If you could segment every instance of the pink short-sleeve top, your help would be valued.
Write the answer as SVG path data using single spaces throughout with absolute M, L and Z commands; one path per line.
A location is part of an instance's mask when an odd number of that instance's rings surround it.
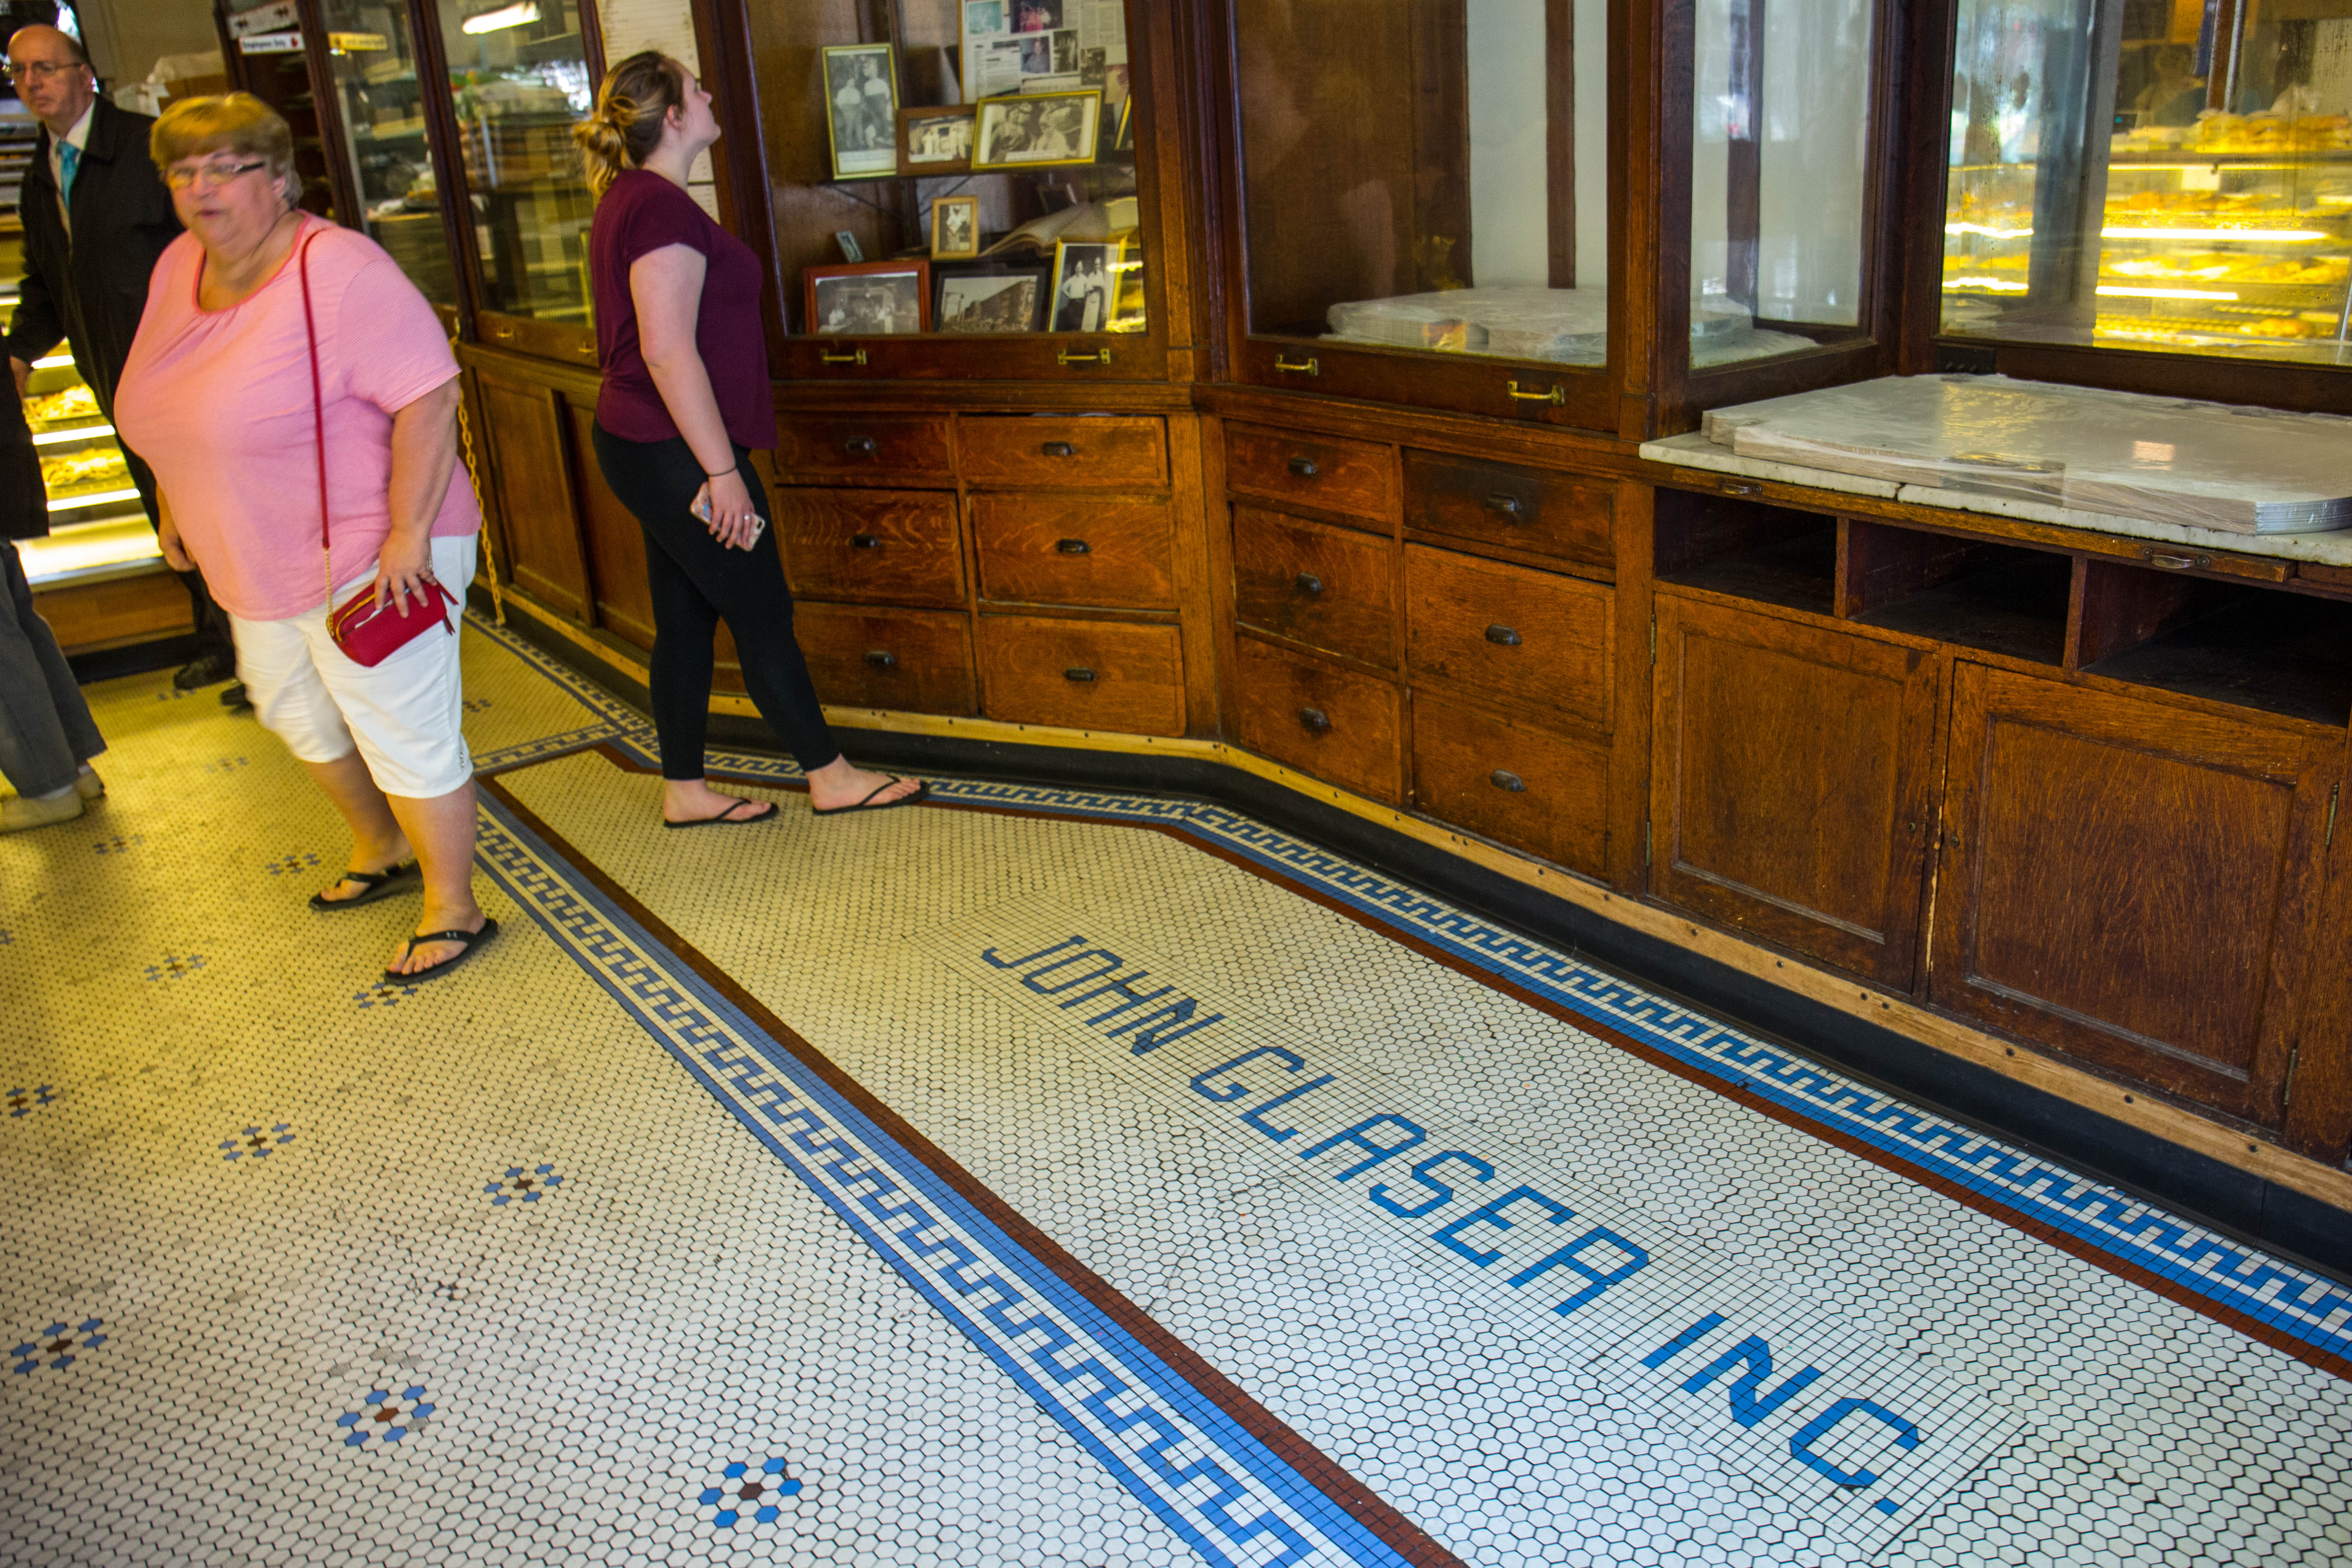
M 314 402 L 299 265 L 305 247 L 323 395 L 333 578 L 338 586 L 367 575 L 391 530 L 389 491 L 393 414 L 458 374 L 438 317 L 387 253 L 366 236 L 307 216 L 284 264 L 258 290 L 226 310 L 204 310 L 197 298 L 204 253 L 193 234 L 183 234 L 165 249 L 152 276 L 147 304 L 115 397 L 115 422 L 123 443 L 151 465 L 183 539 L 216 600 L 237 617 L 257 621 L 289 619 L 324 602 Z M 479 512 L 462 465 L 455 470 L 430 533 L 435 537 L 468 537 L 479 527 Z

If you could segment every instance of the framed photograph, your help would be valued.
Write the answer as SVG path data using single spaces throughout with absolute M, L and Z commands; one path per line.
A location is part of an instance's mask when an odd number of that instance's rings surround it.
M 1062 29 L 1065 26 L 1066 0 L 1006 0 L 1012 31 L 1019 35 Z
M 1066 75 L 1076 78 L 1079 71 L 1077 33 L 1074 28 L 1024 37 L 1022 40 L 1021 72 L 1025 77 Z M 1072 86 L 1079 85 L 1074 78 Z
M 837 180 L 887 177 L 898 173 L 898 106 L 894 54 L 888 43 L 828 47 L 821 51 L 833 177 Z
M 814 335 L 863 336 L 913 334 L 929 330 L 930 276 L 929 260 L 918 259 L 814 266 L 804 270 L 807 330 Z
M 1044 267 L 944 273 L 940 276 L 935 319 L 938 331 L 944 333 L 987 333 L 1030 332 L 1041 329 L 1048 287 L 1048 270 Z
M 1057 241 L 1053 274 L 1048 331 L 1088 334 L 1109 330 L 1114 300 L 1116 266 L 1123 247 L 1119 242 L 1083 242 Z
M 1149 329 L 1142 247 L 1139 236 L 1131 233 L 1125 236 L 1115 263 L 1109 319 L 1105 329 L 1114 332 L 1140 332 Z
M 1120 106 L 1117 128 L 1112 144 L 1115 151 L 1133 151 L 1133 129 L 1132 117 L 1134 103 L 1133 96 L 1129 96 Z
M 1100 129 L 1100 90 L 1091 89 L 988 99 L 978 105 L 971 169 L 981 171 L 1088 163 L 1095 162 Z
M 900 172 L 919 177 L 966 173 L 970 168 L 975 111 L 968 105 L 901 109 L 898 121 L 898 162 Z
M 947 196 L 934 199 L 931 211 L 930 256 L 935 260 L 965 260 L 976 258 L 981 251 L 979 201 L 976 196 Z

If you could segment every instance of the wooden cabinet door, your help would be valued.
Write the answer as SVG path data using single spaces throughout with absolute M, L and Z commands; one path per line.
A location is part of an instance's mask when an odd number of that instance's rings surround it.
M 535 597 L 587 624 L 592 622 L 592 590 L 581 540 L 557 397 L 550 389 L 478 374 L 477 382 L 497 484 L 497 500 L 510 559 L 501 563 L 510 580 Z
M 2341 735 L 2231 718 L 1964 664 L 1956 674 L 1930 991 L 1937 1003 L 2233 1114 L 2274 1124 L 2280 1115 L 2296 984 L 2312 942 L 2322 829 L 2343 746 Z
M 1923 651 L 1664 594 L 1655 601 L 1657 643 L 1653 736 L 1651 891 L 1659 897 L 1890 988 L 1907 989 L 1914 980 L 1926 846 L 1930 824 L 1937 678 L 1935 656 Z

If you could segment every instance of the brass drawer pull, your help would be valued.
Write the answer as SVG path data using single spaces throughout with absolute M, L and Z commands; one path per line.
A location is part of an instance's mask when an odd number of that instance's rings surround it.
M 1296 576 L 1295 582 L 1298 591 L 1310 596 L 1318 595 L 1323 591 L 1325 585 L 1320 578 L 1311 573 L 1302 571 Z
M 512 340 L 516 336 L 516 329 L 510 326 L 502 326 L 494 329 L 493 336 L 501 340 Z
M 1041 446 L 1041 455 L 1055 458 L 1066 458 L 1076 455 L 1076 448 L 1071 443 L 1064 441 L 1050 441 Z
M 2169 570 L 2185 570 L 2209 569 L 2212 566 L 2212 558 L 2205 555 L 2188 555 L 2161 552 L 2152 548 L 2144 549 L 2145 558 L 2152 566 Z
M 1718 486 L 1719 493 L 1728 496 L 1742 497 L 1760 494 L 1762 490 L 1761 483 L 1750 480 L 1724 480 Z
M 1498 513 L 1515 518 L 1521 513 L 1523 505 L 1520 497 L 1502 493 L 1495 493 L 1486 497 L 1486 507 Z
M 853 549 L 879 549 L 884 542 L 877 536 L 866 534 L 853 535 L 850 542 Z
M 894 654 L 887 651 L 877 650 L 867 652 L 864 656 L 865 662 L 869 665 L 881 670 L 887 670 L 896 667 L 897 661 Z
M 1507 381 L 1507 390 L 1509 397 L 1517 401 L 1542 402 L 1557 405 L 1564 403 L 1564 387 L 1557 384 L 1546 391 L 1522 390 L 1517 380 Z
M 1085 555 L 1090 553 L 1090 545 L 1087 540 L 1076 538 L 1065 538 L 1057 541 L 1055 547 L 1057 552 L 1066 555 Z
M 1485 637 L 1488 642 L 1501 646 L 1513 647 L 1522 645 L 1522 637 L 1514 629 L 1499 624 L 1492 624 L 1486 629 Z
M 1057 363 L 1065 367 L 1078 365 L 1095 365 L 1108 366 L 1112 361 L 1112 351 L 1107 348 L 1092 351 L 1076 352 L 1066 350 L 1058 350 L 1056 356 Z
M 1319 376 L 1319 361 L 1311 355 L 1302 362 L 1291 362 L 1278 352 L 1274 368 L 1279 372 L 1303 374 L 1312 377 Z
M 857 347 L 848 353 L 841 354 L 824 350 L 820 350 L 820 362 L 825 364 L 853 364 L 862 366 L 866 363 L 866 352 L 863 347 Z
M 1498 768 L 1490 773 L 1488 781 L 1495 787 L 1507 792 L 1525 792 L 1526 785 L 1519 776 L 1506 770 Z
M 1298 710 L 1298 719 L 1303 727 L 1312 733 L 1318 734 L 1328 733 L 1331 727 L 1329 719 L 1322 710 L 1309 706 Z
M 1065 669 L 1064 674 L 1066 680 L 1076 683 L 1090 683 L 1097 679 L 1096 672 L 1090 668 L 1081 666 Z
M 846 439 L 843 444 L 845 453 L 851 455 L 866 456 L 874 455 L 877 450 L 877 442 L 870 436 L 856 436 Z
M 1288 460 L 1287 469 L 1290 474 L 1304 478 L 1316 478 L 1319 472 L 1317 464 L 1306 456 L 1293 456 Z

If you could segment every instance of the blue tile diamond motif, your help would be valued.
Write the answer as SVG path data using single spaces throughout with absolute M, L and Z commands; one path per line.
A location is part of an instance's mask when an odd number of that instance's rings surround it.
M 562 1183 L 563 1179 L 552 1164 L 542 1163 L 531 1168 L 519 1166 L 508 1168 L 500 1179 L 485 1185 L 484 1193 L 491 1196 L 492 1207 L 504 1207 L 517 1201 L 525 1204 L 535 1204 Z
M 75 1363 L 79 1353 L 105 1344 L 108 1336 L 101 1332 L 102 1320 L 93 1317 L 73 1325 L 58 1321 L 42 1329 L 37 1335 L 11 1348 L 12 1372 L 26 1375 L 43 1365 L 60 1371 Z
M 235 1162 L 249 1157 L 255 1160 L 265 1159 L 295 1138 L 289 1124 L 280 1123 L 266 1130 L 257 1125 L 246 1127 L 237 1136 L 220 1142 L 223 1161 Z
M 20 1118 L 53 1103 L 60 1096 L 55 1085 L 42 1084 L 30 1089 L 19 1087 L 8 1092 L 6 1102 L 7 1113 L 13 1118 Z
M 319 866 L 321 862 L 315 852 L 302 852 L 287 854 L 270 862 L 265 869 L 272 876 L 298 873 Z
M 335 1425 L 344 1432 L 342 1446 L 353 1448 L 362 1448 L 373 1438 L 386 1444 L 396 1444 L 424 1427 L 436 1411 L 436 1405 L 426 1400 L 427 1388 L 421 1385 L 413 1385 L 395 1392 L 386 1387 L 371 1390 L 362 1397 L 360 1410 L 346 1412 L 338 1416 Z
M 359 1010 L 394 1007 L 415 995 L 418 988 L 415 984 L 404 984 L 388 979 L 365 989 L 353 993 L 352 998 Z
M 127 836 L 119 835 L 93 842 L 94 852 L 102 855 L 126 853 L 133 846 L 143 843 L 143 834 L 133 834 Z
M 698 1505 L 713 1511 L 710 1522 L 719 1530 L 730 1530 L 746 1521 L 768 1523 L 781 1516 L 782 1501 L 799 1496 L 804 1484 L 788 1474 L 786 1459 L 772 1456 L 755 1467 L 745 1461 L 735 1461 L 723 1468 L 721 1483 L 702 1490 Z
M 247 758 L 242 756 L 219 758 L 204 765 L 204 771 L 208 774 L 219 774 L 232 772 L 250 765 Z
M 167 955 L 160 963 L 145 967 L 142 977 L 146 981 L 174 980 L 193 974 L 205 967 L 208 959 L 201 954 Z

